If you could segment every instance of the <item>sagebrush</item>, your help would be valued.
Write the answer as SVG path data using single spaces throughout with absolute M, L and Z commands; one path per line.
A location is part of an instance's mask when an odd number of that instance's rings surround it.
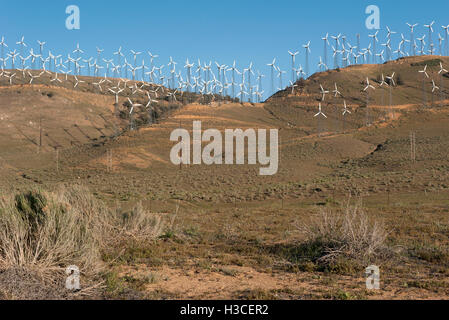
M 327 267 L 346 261 L 352 261 L 362 265 L 366 265 L 376 260 L 381 254 L 385 252 L 387 233 L 382 224 L 369 218 L 367 214 L 360 205 L 346 207 L 341 210 L 322 209 L 318 215 L 312 218 L 310 222 L 300 227 L 305 236 L 305 240 L 301 245 L 302 248 L 301 252 L 306 252 L 309 259 L 322 266 Z
M 118 210 L 111 210 L 103 203 L 95 198 L 85 187 L 77 186 L 61 187 L 58 191 L 50 192 L 35 190 L 16 195 L 3 198 L 0 202 L 0 269 L 17 268 L 31 269 L 42 272 L 60 271 L 69 265 L 76 265 L 85 273 L 94 273 L 102 269 L 101 253 L 103 249 L 110 248 L 115 244 L 128 238 L 137 239 L 155 239 L 163 233 L 165 223 L 160 215 L 146 212 L 139 205 L 130 212 L 125 213 Z

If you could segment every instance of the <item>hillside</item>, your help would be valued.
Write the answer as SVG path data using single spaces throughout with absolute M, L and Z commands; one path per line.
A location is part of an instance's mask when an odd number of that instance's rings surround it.
M 285 90 L 278 92 L 266 101 L 270 102 L 281 98 L 288 98 L 303 105 L 315 105 L 321 100 L 320 83 L 329 93 L 326 97 L 327 103 L 341 104 L 343 98 L 349 105 L 356 106 L 366 105 L 366 96 L 363 90 L 366 86 L 366 77 L 375 86 L 376 90 L 370 90 L 370 105 L 374 107 L 380 107 L 389 105 L 389 86 L 379 87 L 383 74 L 386 82 L 390 83 L 387 77 L 395 73 L 394 79 L 396 84 L 393 88 L 393 96 L 392 105 L 422 104 L 423 73 L 419 73 L 427 64 L 427 73 L 430 77 L 425 79 L 425 88 L 429 102 L 431 104 L 432 78 L 441 90 L 434 95 L 434 103 L 441 99 L 440 92 L 447 98 L 449 94 L 449 73 L 438 74 L 441 61 L 446 70 L 449 63 L 449 57 L 433 56 L 404 57 L 394 61 L 390 61 L 380 65 L 351 65 L 345 68 L 315 73 L 306 80 L 298 80 L 293 92 L 291 87 L 287 87 Z M 334 99 L 334 95 L 335 83 L 341 94 L 338 99 Z M 440 74 L 445 81 L 442 86 L 440 86 Z
M 129 130 L 129 106 L 124 95 L 119 97 L 119 115 L 114 111 L 114 95 L 99 93 L 91 83 L 97 80 L 86 77 L 78 89 L 44 83 L 30 84 L 0 80 L 0 189 L 3 194 L 12 194 L 32 188 L 56 190 L 62 185 L 84 185 L 97 197 L 119 213 L 139 205 L 150 212 L 173 218 L 173 225 L 152 242 L 131 241 L 118 248 L 114 255 L 104 257 L 108 267 L 105 290 L 99 297 L 165 299 L 169 298 L 224 299 L 285 298 L 289 299 L 392 298 L 432 298 L 449 296 L 447 272 L 448 260 L 449 165 L 447 157 L 449 146 L 449 115 L 448 100 L 424 108 L 420 103 L 420 78 L 411 76 L 423 66 L 411 66 L 437 57 L 414 57 L 376 66 L 357 66 L 313 75 L 294 96 L 289 89 L 275 95 L 263 104 L 214 103 L 206 104 L 174 102 L 164 96 L 155 107 L 160 114 L 150 126 L 145 108 L 138 108 L 136 130 Z M 388 232 L 388 252 L 376 262 L 382 265 L 384 290 L 368 294 L 364 288 L 363 265 L 351 264 L 345 260 L 329 269 L 323 269 L 320 261 L 308 259 L 309 252 L 300 245 L 304 239 L 301 227 L 321 209 L 339 212 L 348 204 L 363 205 L 370 219 L 382 222 Z M 259 165 L 173 165 L 170 161 L 170 132 L 180 127 L 191 131 L 194 120 L 201 120 L 203 129 L 262 128 L 279 128 L 280 148 L 279 172 L 273 176 L 258 175 Z M 386 75 L 396 71 L 401 80 L 394 89 L 394 106 L 392 111 L 380 103 L 383 93 L 376 89 L 375 106 L 363 106 L 362 82 L 367 75 L 375 82 L 381 68 Z M 328 95 L 323 106 L 328 119 L 315 119 L 319 97 L 319 83 L 330 91 L 336 81 L 352 113 L 342 118 L 342 98 L 335 99 Z M 412 161 L 410 151 L 410 133 L 416 136 L 416 158 Z M 145 94 L 139 92 L 133 100 L 146 105 Z M 429 75 L 435 77 L 436 66 L 429 66 Z M 411 270 L 419 275 L 419 279 L 410 279 Z

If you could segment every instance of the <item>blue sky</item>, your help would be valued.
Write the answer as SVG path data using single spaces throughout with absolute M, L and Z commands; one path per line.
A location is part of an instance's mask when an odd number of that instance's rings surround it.
M 323 55 L 323 45 L 320 39 L 327 31 L 331 34 L 344 33 L 351 44 L 355 44 L 355 33 L 361 33 L 363 49 L 368 43 L 367 34 L 373 32 L 365 28 L 365 8 L 372 3 L 380 8 L 382 30 L 387 25 L 399 33 L 409 34 L 406 22 L 420 23 L 416 35 L 428 34 L 421 26 L 436 19 L 436 34 L 441 31 L 441 24 L 449 25 L 449 0 L 421 1 L 366 1 L 362 0 L 340 1 L 313 1 L 287 0 L 265 1 L 242 0 L 210 1 L 201 0 L 189 1 L 158 1 L 138 0 L 128 1 L 46 0 L 42 1 L 3 2 L 0 23 L 0 36 L 5 36 L 8 44 L 18 41 L 23 34 L 26 41 L 37 48 L 37 40 L 44 40 L 55 53 L 67 53 L 73 50 L 77 42 L 90 55 L 95 56 L 95 46 L 105 48 L 108 56 L 120 46 L 128 50 L 151 51 L 161 55 L 156 64 L 167 64 L 170 55 L 181 64 L 186 58 L 217 61 L 230 65 L 235 58 L 240 66 L 246 66 L 252 61 L 257 69 L 269 76 L 269 68 L 265 65 L 277 56 L 281 69 L 287 71 L 284 83 L 290 78 L 290 58 L 286 50 L 299 50 L 298 64 L 305 64 L 303 44 L 311 39 L 310 71 L 317 71 L 318 56 Z M 81 31 L 70 31 L 65 28 L 65 7 L 72 4 L 79 6 L 81 13 Z M 383 41 L 385 32 L 381 30 L 379 40 Z M 395 43 L 400 36 L 396 34 Z

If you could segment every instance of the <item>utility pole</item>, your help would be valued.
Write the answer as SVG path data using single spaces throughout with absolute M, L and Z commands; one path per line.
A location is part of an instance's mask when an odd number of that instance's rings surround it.
M 56 172 L 59 173 L 59 151 L 58 146 L 55 147 L 56 157 Z
M 180 168 L 178 169 L 182 170 L 182 159 L 183 153 L 182 155 L 182 150 L 181 148 L 180 155 L 181 160 L 180 163 Z M 182 128 L 182 123 L 180 119 L 179 124 L 179 128 Z
M 369 106 L 369 95 L 367 91 L 366 96 L 366 126 L 371 126 L 371 120 Z
M 388 199 L 387 202 L 388 200 L 387 204 L 389 208 L 390 206 L 390 190 L 389 186 L 387 191 L 388 197 Z
M 412 131 L 411 133 L 410 131 L 410 152 L 411 160 L 412 162 L 416 162 L 416 133 Z
M 39 121 L 39 153 L 41 152 L 42 144 L 42 116 L 40 116 Z
M 109 149 L 107 151 L 107 172 L 112 172 L 113 170 L 112 152 L 112 151 L 113 150 Z

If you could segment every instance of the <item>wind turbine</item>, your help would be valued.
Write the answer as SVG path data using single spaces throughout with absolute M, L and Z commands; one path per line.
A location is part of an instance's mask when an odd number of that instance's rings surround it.
M 134 66 L 136 66 L 137 62 L 137 56 L 142 54 L 142 52 L 137 52 L 133 50 L 130 50 L 130 51 L 134 58 Z
M 297 75 L 299 79 L 304 79 L 305 75 L 305 74 L 301 65 L 300 65 L 296 71 Z
M 40 56 L 43 56 L 43 47 L 45 46 L 46 42 L 42 42 L 38 40 L 37 41 L 39 46 L 40 52 Z
M 437 86 L 436 85 L 433 79 L 431 80 L 432 82 L 432 105 L 434 105 L 434 93 L 435 91 L 441 89 Z
M 220 80 L 222 67 L 216 60 L 215 62 L 217 70 L 217 73 L 218 81 L 214 75 L 214 81 L 215 89 L 216 91 L 216 86 L 218 82 L 219 78 Z
M 306 71 L 306 77 L 310 76 L 309 75 L 309 53 L 311 52 L 310 47 L 310 41 L 308 41 L 308 43 L 304 45 L 303 46 L 304 50 L 305 48 L 306 58 L 306 68 L 305 73 Z
M 335 99 L 338 95 L 339 96 L 341 97 L 342 96 L 340 91 L 338 90 L 337 83 L 334 83 L 335 89 L 332 91 L 334 94 Z
M 326 100 L 325 99 L 325 95 L 329 93 L 329 91 L 325 90 L 321 84 L 320 85 L 320 92 L 322 96 L 321 102 L 322 101 Z
M 342 45 L 342 49 L 341 53 L 342 59 L 342 63 L 343 67 L 347 67 L 350 63 L 349 58 L 349 53 L 344 46 L 345 45 Z M 347 53 L 346 55 L 344 54 Z
M 103 61 L 106 65 L 106 77 L 109 77 L 109 73 L 110 65 L 113 64 L 113 59 L 107 60 L 108 59 L 103 59 Z
M 371 59 L 369 58 L 373 56 L 373 54 L 371 50 L 371 43 L 370 43 L 367 48 L 364 49 L 364 51 L 365 49 L 368 55 L 368 63 L 370 63 Z
M 439 50 L 439 55 L 442 56 L 443 56 L 442 41 L 443 43 L 444 39 L 441 35 L 442 34 L 438 33 Z
M 332 47 L 333 52 L 334 64 L 334 69 L 338 69 L 339 68 L 338 63 L 338 56 L 337 56 L 339 52 L 339 50 L 333 46 Z
M 149 100 L 146 106 L 145 107 L 148 111 L 148 124 L 151 125 L 153 121 L 152 120 L 153 117 L 152 114 L 151 104 L 156 103 L 157 103 L 157 101 L 152 99 L 149 92 L 147 92 L 147 96 Z
M 421 45 L 420 54 L 423 55 L 425 54 L 425 49 L 424 51 L 425 45 L 425 37 L 427 36 L 423 35 L 421 38 L 417 38 L 417 40 L 421 42 Z
M 16 41 L 16 45 L 20 45 L 21 47 L 20 51 L 20 55 L 24 54 L 23 53 L 23 50 L 26 46 L 27 48 L 27 46 L 24 40 L 24 36 L 22 36 L 21 40 L 17 42 Z
M 58 73 L 55 73 L 55 77 L 49 81 L 52 83 L 53 82 L 57 82 L 62 83 L 62 82 L 58 77 Z
M 253 64 L 252 61 L 247 69 L 248 73 L 248 77 L 249 95 L 249 101 L 251 104 L 252 100 L 252 96 L 253 94 L 251 84 L 251 74 L 254 75 L 255 75 L 253 71 Z
M 76 75 L 74 77 L 75 81 L 74 88 L 75 88 L 80 84 L 78 83 L 83 83 L 86 81 L 79 80 Z
M 9 75 L 9 84 L 12 85 L 12 81 L 15 76 L 16 78 L 16 73 Z
M 3 67 L 5 67 L 5 63 L 4 50 L 5 47 L 8 48 L 8 46 L 5 41 L 5 37 L 4 39 L 3 35 L 0 43 L 1 49 L 2 66 Z
M 332 46 L 333 50 L 334 64 L 334 68 L 337 69 L 338 67 L 338 62 L 337 55 L 339 51 L 338 49 L 339 43 L 340 45 L 339 40 L 341 36 L 341 34 L 336 35 L 338 36 L 331 36 L 331 38 L 335 40 L 335 47 Z
M 148 52 L 149 57 L 150 55 L 150 69 L 153 69 L 154 65 L 154 60 L 160 56 L 156 54 L 152 54 L 149 50 Z
M 262 85 L 262 78 L 263 78 L 266 76 L 262 74 L 261 75 L 260 71 L 257 71 L 258 74 L 257 79 L 258 83 L 258 87 L 259 95 L 258 93 L 259 98 L 259 102 L 261 102 L 262 95 L 264 92 Z
M 77 58 L 79 58 L 81 53 L 82 55 L 84 52 L 84 51 L 80 49 L 79 43 L 77 43 L 76 49 L 71 53 L 75 53 L 77 54 Z
M 123 65 L 121 63 L 121 57 L 124 57 L 124 54 L 122 52 L 122 48 L 121 45 L 117 51 L 113 53 L 113 55 L 117 55 L 118 63 L 119 66 Z M 120 71 L 120 75 L 121 77 L 121 73 Z
M 328 69 L 327 68 L 327 67 L 325 63 L 324 64 L 320 55 L 319 60 L 318 67 L 320 71 Z
M 365 93 L 366 91 L 366 122 L 367 126 L 371 126 L 371 122 L 369 110 L 369 89 L 375 90 L 375 88 L 374 86 L 370 84 L 369 79 L 367 76 L 366 81 L 366 86 L 363 90 Z
M 378 40 L 377 35 L 379 31 L 377 31 L 373 34 L 368 36 L 371 37 L 373 40 L 373 56 L 375 57 L 377 52 L 376 51 L 376 42 L 378 42 Z M 377 63 L 376 59 L 374 58 L 375 59 L 374 63 Z
M 410 54 L 413 56 L 417 55 L 416 54 L 415 47 L 413 46 L 414 42 L 414 28 L 418 26 L 418 24 L 417 23 L 412 25 L 413 24 L 407 23 L 406 23 L 410 29 Z
M 441 89 L 437 86 L 436 85 L 433 79 L 432 80 L 432 92 L 436 91 L 434 90 L 438 90 Z
M 382 64 L 385 60 L 383 54 L 384 56 L 384 50 L 383 50 L 379 53 L 375 54 L 376 57 L 379 57 L 380 64 L 381 62 Z
M 395 75 L 395 72 L 392 72 L 394 73 L 390 76 L 386 76 L 387 80 L 389 80 L 389 100 L 390 112 L 393 116 L 394 119 L 395 115 L 392 108 L 393 102 L 392 92 L 392 88 L 396 86 L 396 83 L 394 79 Z
M 401 49 L 401 48 L 404 44 L 408 42 L 409 44 L 410 42 L 410 40 L 405 39 L 404 35 L 401 32 L 401 40 L 399 44 L 399 47 L 397 53 L 398 51 L 398 58 L 400 53 L 401 54 L 404 55 Z
M 10 69 L 15 69 L 15 60 L 19 54 L 16 50 L 12 51 L 7 55 L 11 58 L 12 68 Z
M 35 79 L 40 78 L 40 76 L 44 73 L 42 72 L 39 74 L 35 76 L 30 72 L 28 72 L 29 76 L 30 76 L 30 80 L 29 84 L 32 84 L 34 80 Z
M 141 79 L 144 83 L 145 81 L 145 74 L 147 73 L 144 71 L 149 69 L 145 64 L 145 59 L 142 59 L 142 63 L 140 67 L 140 68 L 142 71 L 141 75 Z
M 351 112 L 348 108 L 345 99 L 344 102 L 344 109 L 342 114 L 343 118 L 343 133 L 345 133 L 345 129 L 346 117 L 347 114 L 351 114 Z
M 123 89 L 116 88 L 119 90 L 115 91 L 111 89 L 113 88 L 109 88 L 109 91 L 113 93 L 115 96 L 115 105 L 118 105 L 118 102 L 119 94 L 125 90 Z
M 134 123 L 133 114 L 134 108 L 140 107 L 143 105 L 141 104 L 133 103 L 129 97 L 128 100 L 128 101 L 131 107 L 130 112 L 129 110 L 130 122 L 130 130 L 133 131 L 134 129 Z
M 319 105 L 319 112 L 313 116 L 318 119 L 318 125 L 317 123 L 318 129 L 317 127 L 318 131 L 319 137 L 321 137 L 322 130 L 321 126 L 321 122 L 320 120 L 323 116 L 326 120 L 327 118 L 327 117 L 322 110 L 322 107 L 320 102 Z
M 449 55 L 449 44 L 448 40 L 449 30 L 449 25 L 445 26 L 442 26 L 443 29 L 445 34 L 445 43 L 446 51 L 446 55 Z
M 292 89 L 292 90 L 291 94 L 293 95 L 294 93 L 294 89 L 299 86 L 294 83 L 296 82 L 290 81 L 289 80 L 290 85 Z
M 388 87 L 388 83 L 385 80 L 384 74 L 382 73 L 381 77 L 381 81 L 379 85 L 382 89 L 384 86 Z M 385 90 L 382 90 L 382 98 L 381 105 L 384 105 L 385 101 Z
M 294 83 L 295 81 L 295 60 L 296 56 L 300 53 L 298 51 L 294 52 L 288 51 L 288 52 L 292 59 L 292 79 L 291 79 Z
M 326 36 L 325 36 L 320 39 L 324 41 L 324 64 L 327 66 L 328 65 L 327 56 L 328 51 L 327 46 L 330 45 L 329 40 L 328 42 L 329 34 L 327 33 L 326 32 Z
M 448 72 L 446 69 L 445 70 L 441 61 L 440 63 L 440 69 L 438 73 L 440 77 L 440 88 L 441 86 L 440 95 L 441 96 L 440 98 L 441 100 L 445 100 L 444 86 L 443 79 L 443 73 Z
M 26 60 L 31 57 L 32 59 L 32 64 L 31 68 L 34 69 L 35 67 L 35 62 L 36 58 L 40 57 L 42 55 L 39 55 L 35 54 L 33 48 L 31 48 L 30 51 L 30 56 L 27 56 L 29 57 L 24 60 Z M 22 63 L 22 68 L 24 67 Z
M 173 89 L 175 88 L 175 68 L 177 63 L 174 61 L 173 60 L 171 56 L 170 55 L 168 66 L 169 68 L 170 66 L 172 67 L 170 71 L 171 75 L 171 83 L 172 81 L 170 88 Z M 210 66 L 209 67 L 210 69 Z
M 391 43 L 391 35 L 398 33 L 394 31 L 393 31 L 387 26 L 386 25 L 387 33 L 387 48 L 390 50 L 387 50 L 387 60 L 390 60 L 392 55 L 390 43 Z
M 345 99 L 344 102 L 344 108 L 343 115 L 346 115 L 347 113 L 351 114 L 351 112 L 348 108 Z
M 235 98 L 235 72 L 238 71 L 236 67 L 236 61 L 234 60 L 232 67 L 231 67 L 227 70 L 232 71 L 232 84 L 231 82 L 232 88 L 232 97 Z
M 282 74 L 285 74 L 286 72 L 281 70 L 279 66 L 277 69 L 278 73 L 277 77 L 278 76 L 280 80 L 280 87 L 277 89 L 282 90 L 284 89 L 283 87 Z
M 361 53 L 360 49 L 361 51 L 360 38 L 360 33 L 358 33 L 356 34 L 357 42 L 357 47 L 359 50 L 359 54 L 361 54 Z
M 316 117 L 317 117 L 321 115 L 322 116 L 325 118 L 327 118 L 327 117 L 322 111 L 322 107 L 320 102 L 319 104 L 319 112 L 313 116 Z
M 429 43 L 429 51 L 432 55 L 433 53 L 433 40 L 432 33 L 434 32 L 433 27 L 433 23 L 434 25 L 435 21 L 433 21 L 429 24 L 423 26 L 429 29 L 429 41 L 428 39 Z
M 29 68 L 27 67 L 29 66 L 26 67 L 22 69 L 19 69 L 17 70 L 22 72 L 22 79 L 25 79 L 26 75 L 25 74 Z M 0 77 L 3 76 L 3 73 L 4 72 L 0 73 Z
M 427 103 L 427 93 L 425 87 L 425 82 L 426 78 L 429 78 L 429 75 L 427 73 L 427 66 L 426 64 L 423 70 L 419 70 L 418 72 L 423 74 L 422 91 L 423 89 L 423 106 L 426 107 Z
M 271 92 L 273 95 L 275 91 L 274 88 L 274 72 L 276 69 L 275 62 L 276 64 L 276 58 L 274 58 L 271 64 L 267 64 L 271 69 Z
M 194 67 L 194 63 L 189 63 L 189 61 L 187 57 L 186 63 L 184 67 L 187 71 L 187 89 L 188 93 L 190 91 L 189 87 L 191 84 L 191 68 Z
M 130 65 L 129 66 L 130 70 L 132 74 L 132 80 L 134 81 L 136 78 L 136 71 L 141 69 L 140 65 L 139 67 L 134 67 Z

